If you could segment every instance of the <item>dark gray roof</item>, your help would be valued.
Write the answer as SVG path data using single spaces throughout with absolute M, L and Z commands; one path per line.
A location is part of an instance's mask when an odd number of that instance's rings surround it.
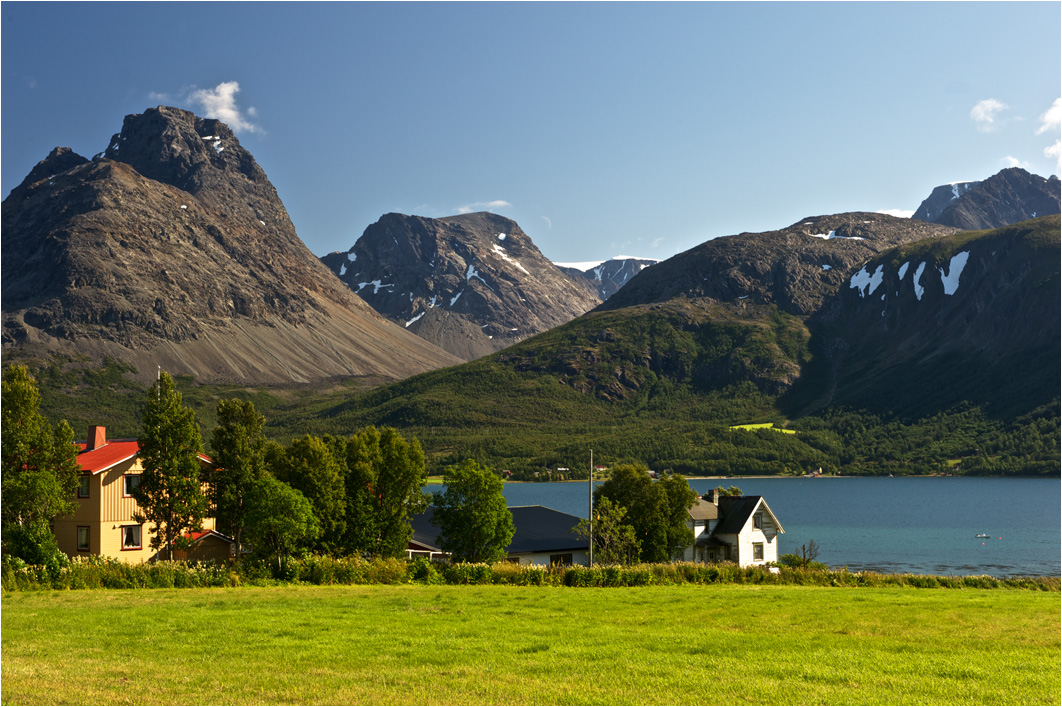
M 509 507 L 515 528 L 515 533 L 507 550 L 508 554 L 581 550 L 588 548 L 588 542 L 575 536 L 571 531 L 581 518 L 539 505 Z M 439 530 L 433 521 L 435 507 L 429 507 L 425 512 L 411 517 L 411 523 L 413 530 L 412 541 L 420 545 L 439 550 L 438 538 Z
M 588 540 L 577 537 L 572 531 L 582 518 L 538 505 L 509 507 L 515 528 L 515 532 L 507 552 L 513 554 L 567 550 L 588 549 Z
M 762 497 L 758 496 L 749 496 L 727 497 L 720 497 L 720 513 L 722 519 L 714 530 L 714 534 L 736 534 L 740 532 L 752 514 Z

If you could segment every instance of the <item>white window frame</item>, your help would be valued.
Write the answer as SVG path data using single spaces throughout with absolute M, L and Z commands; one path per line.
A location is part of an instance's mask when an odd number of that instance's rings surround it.
M 753 543 L 753 561 L 763 561 L 765 557 L 764 548 L 764 543 L 760 542 L 755 542 L 757 543 Z
M 121 537 L 121 546 L 123 551 L 134 550 L 143 550 L 143 525 L 125 525 L 120 527 Z M 135 545 L 127 544 L 127 531 L 131 531 L 132 529 L 136 529 L 137 537 L 139 544 Z

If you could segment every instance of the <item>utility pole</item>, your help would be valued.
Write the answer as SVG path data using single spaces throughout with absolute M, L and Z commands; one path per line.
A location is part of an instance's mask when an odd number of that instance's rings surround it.
M 593 473 L 594 469 L 593 460 L 593 452 L 591 448 L 590 453 L 589 486 L 589 516 L 590 526 L 589 549 L 589 564 L 592 568 L 593 562 L 593 533 L 594 525 L 593 502 Z

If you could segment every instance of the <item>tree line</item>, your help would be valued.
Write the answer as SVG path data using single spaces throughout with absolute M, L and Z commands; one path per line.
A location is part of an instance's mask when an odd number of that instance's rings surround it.
M 446 470 L 447 491 L 430 495 L 421 491 L 427 480 L 423 452 L 417 439 L 407 439 L 392 428 L 366 427 L 350 435 L 303 436 L 283 445 L 264 436 L 265 420 L 250 401 L 231 399 L 217 403 L 217 423 L 210 434 L 211 458 L 204 457 L 202 433 L 194 411 L 185 405 L 172 378 L 163 371 L 143 400 L 138 447 L 142 470 L 140 484 L 130 492 L 140 506 L 133 520 L 149 526 L 151 545 L 161 559 L 171 559 L 173 551 L 189 547 L 190 534 L 202 530 L 205 519 L 214 517 L 216 530 L 232 538 L 238 549 L 247 545 L 276 558 L 278 570 L 287 556 L 303 551 L 342 556 L 381 558 L 405 556 L 412 533 L 411 518 L 434 500 L 440 547 L 458 559 L 487 562 L 503 556 L 513 534 L 512 518 L 505 504 L 500 477 L 471 460 Z M 51 427 L 40 413 L 40 394 L 26 367 L 9 367 L 3 375 L 2 492 L 3 553 L 36 565 L 57 561 L 61 554 L 49 526 L 56 517 L 73 514 L 77 507 L 75 496 L 81 471 L 71 427 L 63 421 Z

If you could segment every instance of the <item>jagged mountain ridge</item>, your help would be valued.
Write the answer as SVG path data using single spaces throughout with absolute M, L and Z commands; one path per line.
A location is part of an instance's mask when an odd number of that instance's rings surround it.
M 612 259 L 592 264 L 554 263 L 562 270 L 573 276 L 587 279 L 596 287 L 598 296 L 602 301 L 606 300 L 614 294 L 642 270 L 661 261 L 654 259 L 649 259 L 624 256 L 617 256 Z
M 1020 168 L 1007 168 L 983 181 L 957 182 L 936 187 L 917 209 L 912 218 L 956 227 L 965 230 L 994 229 L 1035 218 L 1060 213 L 1060 180 L 1055 176 L 1046 179 Z
M 480 212 L 435 219 L 391 213 L 371 225 L 348 251 L 331 253 L 320 259 L 330 270 L 384 316 L 462 359 L 469 360 L 488 354 L 563 323 L 591 309 L 599 303 L 590 282 L 569 275 L 547 260 L 516 222 L 492 213 Z
M 157 366 L 206 381 L 263 383 L 300 382 L 336 375 L 377 375 L 393 379 L 457 362 L 455 358 L 387 322 L 339 282 L 301 242 L 270 180 L 225 124 L 164 105 L 127 118 L 104 152 L 89 161 L 64 148 L 56 148 L 3 202 L 3 347 L 5 357 L 62 353 L 99 359 L 107 355 L 133 364 L 148 378 Z
M 815 312 L 828 294 L 837 289 L 865 260 L 895 245 L 953 233 L 953 228 L 874 213 L 855 212 L 835 215 L 810 217 L 781 230 L 759 233 L 746 233 L 713 239 L 644 270 L 602 305 L 600 310 L 613 310 L 634 305 L 663 302 L 682 296 L 724 302 L 752 304 L 772 304 L 793 315 L 807 316 Z

